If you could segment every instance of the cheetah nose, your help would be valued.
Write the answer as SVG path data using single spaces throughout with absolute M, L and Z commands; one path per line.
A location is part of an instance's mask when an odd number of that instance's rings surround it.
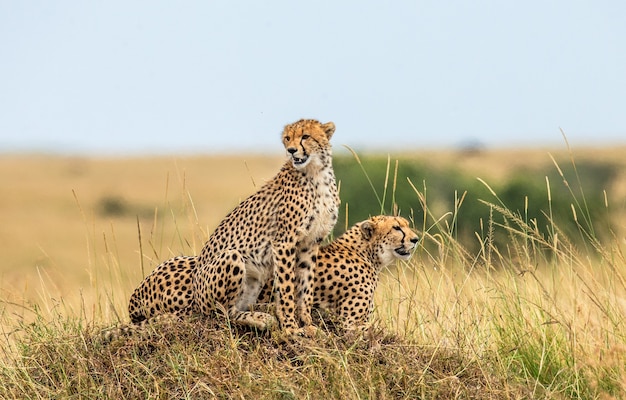
M 414 237 L 410 239 L 411 242 L 415 244 L 417 243 L 419 239 L 417 238 L 419 237 Z
M 297 150 L 297 149 L 293 147 L 289 147 L 288 149 L 287 147 L 287 152 L 293 155 Z

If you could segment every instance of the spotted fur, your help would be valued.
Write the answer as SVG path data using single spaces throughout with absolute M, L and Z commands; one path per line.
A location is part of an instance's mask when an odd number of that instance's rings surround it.
M 336 224 L 339 201 L 333 168 L 331 146 L 329 141 L 335 130 L 333 122 L 323 124 L 315 120 L 301 120 L 283 128 L 282 139 L 288 159 L 277 175 L 257 192 L 242 202 L 224 218 L 209 238 L 198 257 L 176 257 L 161 264 L 143 281 L 130 297 L 129 314 L 134 324 L 164 313 L 172 313 L 183 316 L 192 313 L 207 315 L 217 309 L 225 309 L 234 323 L 264 329 L 279 323 L 280 327 L 289 333 L 305 333 L 311 331 L 311 314 L 313 270 L 319 245 Z M 269 280 L 275 287 L 276 314 L 278 321 L 270 314 L 250 310 L 263 286 Z
M 409 259 L 418 241 L 418 235 L 411 229 L 407 220 L 401 217 L 383 216 L 376 216 L 355 225 L 328 245 L 320 247 L 317 264 L 315 269 L 313 307 L 328 310 L 340 318 L 346 331 L 352 331 L 364 327 L 369 320 L 374 306 L 374 292 L 377 286 L 380 271 L 397 259 L 405 260 Z M 268 281 L 259 297 L 259 303 L 271 301 L 272 282 Z
M 340 318 L 346 331 L 354 331 L 367 325 L 374 307 L 374 295 L 380 271 L 397 259 L 404 260 L 409 259 L 418 241 L 418 235 L 411 229 L 407 220 L 400 217 L 376 216 L 356 224 L 329 244 L 320 247 L 314 273 L 312 307 L 326 309 Z M 193 297 L 193 281 L 198 264 L 198 257 L 176 257 L 160 265 L 135 292 L 131 298 L 130 310 L 150 310 L 149 315 L 155 315 L 164 310 L 189 309 L 188 305 Z M 265 284 L 258 298 L 258 303 L 272 302 L 275 292 L 274 283 L 269 279 Z M 216 279 L 220 279 L 222 275 L 216 275 Z

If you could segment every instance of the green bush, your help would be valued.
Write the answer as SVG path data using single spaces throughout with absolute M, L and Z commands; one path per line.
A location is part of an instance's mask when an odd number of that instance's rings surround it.
M 558 169 L 553 165 L 538 167 L 533 170 L 515 171 L 501 184 L 492 186 L 453 167 L 435 168 L 418 159 L 407 159 L 392 160 L 381 156 L 358 157 L 348 155 L 334 157 L 334 168 L 339 183 L 342 203 L 335 235 L 341 233 L 345 228 L 372 215 L 396 213 L 413 219 L 418 229 L 432 227 L 431 234 L 436 234 L 438 229 L 446 229 L 467 249 L 474 252 L 481 248 L 477 236 L 484 238 L 491 233 L 490 241 L 497 246 L 504 247 L 509 239 L 504 226 L 513 222 L 510 216 L 499 215 L 490 205 L 501 206 L 515 213 L 518 226 L 521 221 L 545 237 L 554 235 L 555 223 L 568 238 L 575 240 L 587 235 L 597 239 L 594 227 L 601 224 L 604 228 L 609 222 L 604 201 L 604 192 L 612 183 L 616 175 L 616 166 L 600 162 L 583 162 Z M 427 217 L 421 200 L 420 196 L 425 197 Z M 494 221 L 496 226 L 486 227 L 487 221 Z M 436 220 L 445 215 L 443 222 L 435 224 Z M 576 209 L 576 219 L 572 210 Z

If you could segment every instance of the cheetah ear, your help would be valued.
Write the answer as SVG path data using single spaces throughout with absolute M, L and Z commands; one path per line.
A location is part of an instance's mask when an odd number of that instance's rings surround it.
M 335 131 L 335 124 L 332 122 L 328 122 L 326 123 L 321 125 L 322 128 L 326 134 L 327 138 L 330 139 Z
M 375 230 L 374 224 L 368 220 L 367 221 L 363 221 L 360 225 L 361 232 L 362 236 L 365 240 L 370 240 L 372 237 L 374 233 L 374 228 Z

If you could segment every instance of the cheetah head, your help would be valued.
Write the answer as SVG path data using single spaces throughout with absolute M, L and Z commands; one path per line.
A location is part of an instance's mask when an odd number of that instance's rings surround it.
M 282 140 L 288 155 L 291 159 L 293 166 L 297 169 L 305 168 L 310 162 L 318 157 L 321 153 L 330 149 L 330 140 L 335 130 L 335 126 L 333 122 L 323 124 L 315 120 L 304 119 L 285 126 L 282 135 Z
M 360 225 L 361 233 L 364 239 L 369 241 L 379 249 L 379 256 L 383 265 L 387 265 L 395 259 L 408 260 L 411 256 L 419 240 L 418 235 L 410 228 L 409 223 L 405 218 L 389 216 L 376 216 L 364 221 Z

